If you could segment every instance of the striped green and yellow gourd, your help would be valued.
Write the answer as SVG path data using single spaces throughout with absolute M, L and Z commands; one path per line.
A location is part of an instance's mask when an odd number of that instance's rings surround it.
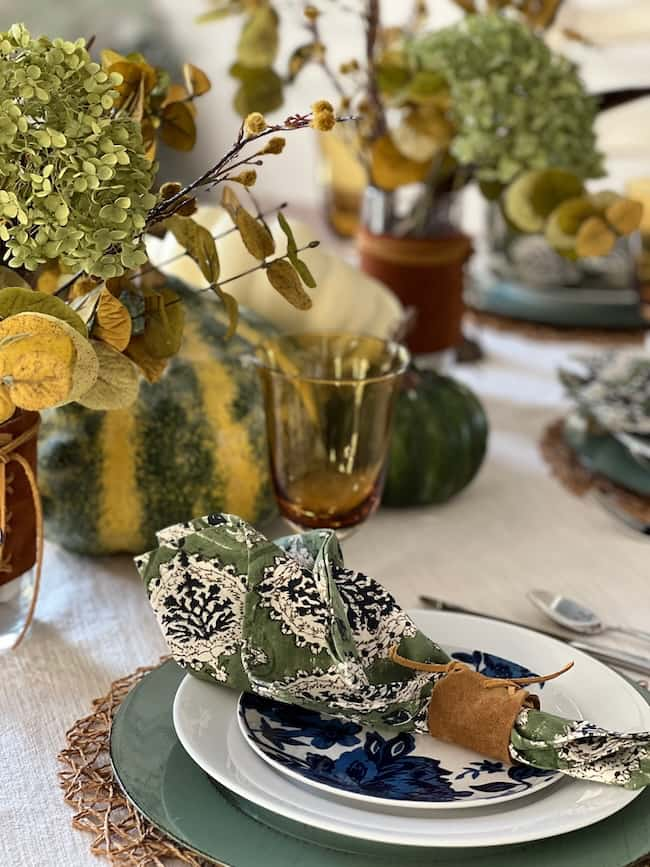
M 242 310 L 237 336 L 225 344 L 226 317 L 216 299 L 170 279 L 169 284 L 181 297 L 187 311 L 183 346 L 158 384 L 142 381 L 137 402 L 128 409 L 97 413 L 73 404 L 44 414 L 39 442 L 39 482 L 43 496 L 47 537 L 70 549 L 87 554 L 140 552 L 153 544 L 155 530 L 212 511 L 230 511 L 258 524 L 273 514 L 275 508 L 269 478 L 264 418 L 256 371 L 240 362 L 262 335 L 273 330 L 258 317 Z

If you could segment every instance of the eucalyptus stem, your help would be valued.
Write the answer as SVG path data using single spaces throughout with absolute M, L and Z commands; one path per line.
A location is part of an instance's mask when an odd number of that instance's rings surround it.
M 226 285 L 252 273 L 259 270 L 265 270 L 271 264 L 277 261 L 288 259 L 288 253 L 280 255 L 271 259 L 265 260 L 250 268 L 238 274 L 216 283 L 212 283 L 198 291 L 207 291 L 209 290 L 216 291 Z M 314 240 L 295 250 L 299 253 L 309 249 L 314 249 L 320 245 L 320 241 Z

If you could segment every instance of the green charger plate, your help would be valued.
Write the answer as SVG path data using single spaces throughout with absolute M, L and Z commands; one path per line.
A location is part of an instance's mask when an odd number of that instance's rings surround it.
M 650 472 L 634 459 L 628 450 L 611 435 L 598 435 L 584 432 L 578 425 L 572 425 L 570 416 L 564 423 L 564 436 L 567 443 L 576 454 L 581 464 L 589 471 L 600 474 L 626 489 L 642 496 L 650 497 Z
M 176 738 L 172 720 L 172 705 L 176 690 L 185 673 L 174 662 L 167 662 L 144 677 L 122 702 L 112 725 L 110 748 L 114 773 L 130 801 L 159 829 L 179 843 L 212 860 L 233 867 L 289 867 L 393 867 L 397 864 L 413 867 L 448 867 L 479 862 L 482 867 L 574 867 L 625 867 L 650 851 L 650 790 L 643 793 L 621 812 L 594 826 L 559 837 L 516 846 L 466 849 L 424 849 L 367 843 L 321 831 L 288 820 L 236 798 L 213 782 L 187 755 Z M 226 732 L 215 732 L 215 737 L 224 737 Z
M 628 290 L 582 290 L 570 288 L 537 289 L 513 282 L 496 279 L 490 282 L 481 280 L 469 287 L 466 300 L 475 309 L 520 320 L 560 327 L 615 329 L 636 329 L 648 326 L 640 314 L 638 297 Z M 620 300 L 616 299 L 618 293 Z

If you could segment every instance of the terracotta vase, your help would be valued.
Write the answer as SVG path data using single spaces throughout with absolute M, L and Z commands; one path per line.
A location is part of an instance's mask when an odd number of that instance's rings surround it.
M 0 650 L 14 647 L 22 637 L 32 615 L 38 584 L 38 567 L 41 557 L 42 536 L 39 528 L 40 504 L 36 487 L 37 437 L 40 418 L 38 413 L 18 410 L 12 418 L 0 425 Z
M 463 301 L 464 267 L 472 251 L 471 239 L 460 231 L 450 228 L 431 238 L 402 238 L 384 234 L 375 234 L 362 227 L 357 236 L 362 270 L 383 282 L 397 295 L 405 307 L 413 309 L 414 321 L 404 340 L 414 354 L 429 355 L 457 347 L 462 343 L 461 325 L 464 307 Z

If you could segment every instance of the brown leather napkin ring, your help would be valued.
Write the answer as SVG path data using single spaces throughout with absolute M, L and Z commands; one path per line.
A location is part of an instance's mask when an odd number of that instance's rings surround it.
M 512 764 L 509 748 L 512 729 L 519 711 L 526 707 L 540 709 L 539 698 L 523 688 L 524 684 L 541 683 L 559 676 L 569 670 L 574 664 L 569 664 L 559 671 L 546 676 L 508 679 L 492 678 L 478 673 L 459 661 L 454 660 L 443 665 L 422 663 L 400 657 L 394 647 L 390 653 L 391 660 L 400 665 L 416 670 L 444 674 L 433 687 L 428 710 L 428 730 L 433 737 L 465 747 L 490 758 L 497 759 L 507 764 Z

